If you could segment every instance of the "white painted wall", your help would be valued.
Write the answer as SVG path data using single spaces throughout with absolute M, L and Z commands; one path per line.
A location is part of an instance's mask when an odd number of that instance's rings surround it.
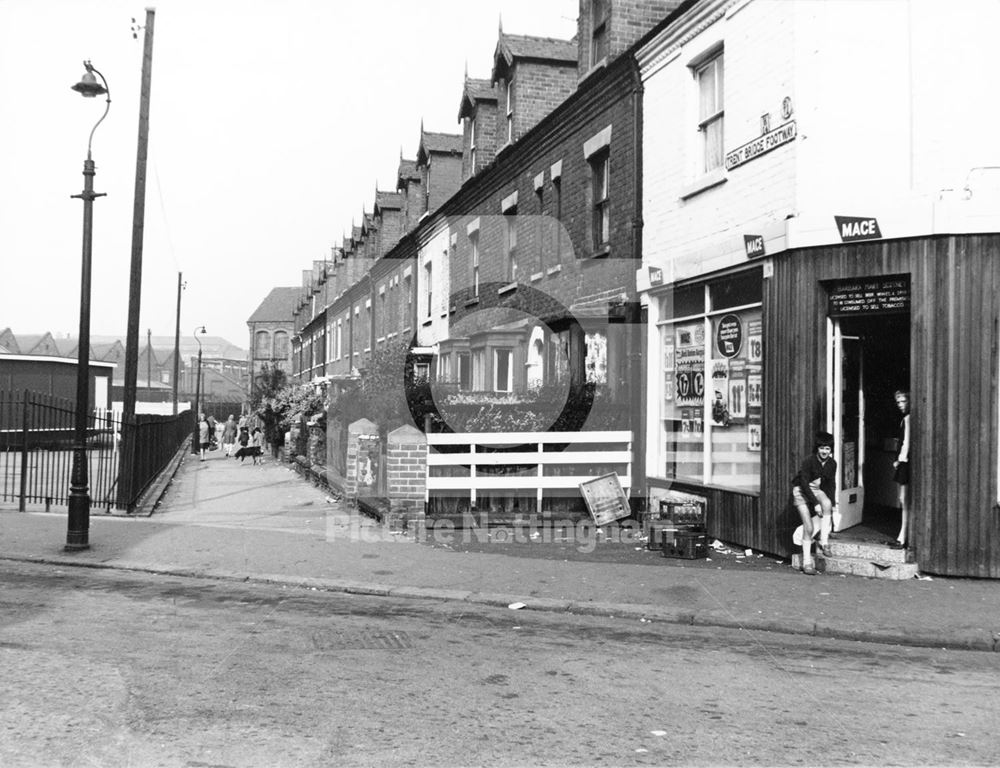
M 429 235 L 419 248 L 416 273 L 416 299 L 418 303 L 417 322 L 417 338 L 419 346 L 428 347 L 448 338 L 448 301 L 450 289 L 449 241 L 449 231 L 446 221 L 444 226 Z M 433 307 L 430 318 L 432 323 L 426 325 L 426 265 L 429 261 L 432 265 L 432 297 Z
M 961 207 L 938 205 L 941 189 L 962 189 L 971 167 L 1000 165 L 1000 108 L 994 96 L 996 72 L 1000 72 L 1000 48 L 995 39 L 1000 23 L 1000 1 L 971 0 L 945 5 L 933 0 L 718 0 L 700 5 L 683 21 L 654 41 L 639 55 L 644 81 L 644 269 L 639 273 L 640 289 L 648 285 L 646 266 L 663 267 L 665 283 L 745 261 L 743 234 L 764 234 L 769 254 L 795 246 L 839 241 L 832 215 L 879 216 L 885 237 L 969 230 L 961 221 Z M 770 112 L 772 129 L 782 124 L 781 99 L 791 97 L 798 138 L 726 173 L 724 183 L 684 198 L 698 178 L 694 170 L 698 148 L 696 84 L 689 63 L 720 40 L 725 45 L 725 148 L 728 152 L 760 135 L 760 115 Z M 977 227 L 999 228 L 998 217 L 983 217 L 986 192 L 991 191 L 1000 212 L 1000 172 L 980 172 L 972 181 L 980 199 L 965 206 L 966 214 L 978 213 Z

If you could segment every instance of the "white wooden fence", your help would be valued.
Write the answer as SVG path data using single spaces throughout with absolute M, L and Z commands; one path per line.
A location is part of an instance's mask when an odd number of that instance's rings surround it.
M 624 465 L 624 472 L 619 472 L 620 481 L 627 495 L 631 482 L 632 432 L 626 431 L 611 431 L 428 434 L 427 501 L 433 491 L 468 492 L 471 504 L 475 507 L 478 493 L 485 491 L 534 492 L 541 512 L 543 493 L 547 490 L 578 491 L 579 484 L 614 470 L 608 467 Z M 515 465 L 521 468 L 534 464 L 534 475 L 523 473 L 507 475 L 480 471 L 482 467 L 494 468 Z M 550 474 L 545 469 L 572 465 L 573 474 Z M 488 451 L 511 446 L 522 447 L 527 450 L 505 452 Z M 460 476 L 441 476 L 437 474 L 441 467 Z M 551 450 L 552 445 L 564 446 L 563 450 Z M 439 447 L 448 447 L 449 452 L 437 452 Z

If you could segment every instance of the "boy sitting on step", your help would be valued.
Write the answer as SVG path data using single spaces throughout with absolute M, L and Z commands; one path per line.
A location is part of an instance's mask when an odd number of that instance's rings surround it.
M 792 481 L 792 491 L 793 501 L 802 521 L 802 571 L 807 575 L 815 575 L 816 571 L 811 546 L 815 533 L 812 522 L 813 510 L 820 516 L 819 548 L 825 556 L 830 556 L 829 535 L 832 528 L 832 518 L 833 500 L 836 496 L 836 461 L 832 458 L 834 437 L 828 432 L 818 432 L 816 436 L 813 453 L 803 461 L 799 472 Z

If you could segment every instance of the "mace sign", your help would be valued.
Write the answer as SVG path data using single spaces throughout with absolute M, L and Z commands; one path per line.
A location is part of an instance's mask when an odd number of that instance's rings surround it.
M 880 239 L 882 235 L 876 218 L 870 217 L 835 216 L 835 220 L 840 237 L 843 242 L 849 242 L 876 239 Z

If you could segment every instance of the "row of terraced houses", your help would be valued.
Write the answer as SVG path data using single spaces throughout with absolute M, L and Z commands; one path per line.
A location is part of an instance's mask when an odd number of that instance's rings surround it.
M 679 490 L 704 499 L 710 535 L 767 552 L 789 555 L 796 516 L 788 507 L 789 481 L 819 429 L 835 434 L 842 527 L 882 522 L 899 503 L 891 471 L 898 420 L 891 395 L 908 389 L 912 403 L 910 551 L 925 571 L 1000 577 L 1000 152 L 989 78 L 1000 62 L 989 35 L 999 11 L 981 3 L 947 9 L 923 0 L 830 3 L 811 0 L 580 0 L 577 35 L 568 41 L 499 32 L 489 76 L 456 84 L 458 134 L 420 132 L 415 159 L 400 159 L 395 188 L 377 192 L 362 220 L 325 261 L 312 262 L 292 296 L 291 371 L 297 380 L 336 388 L 363 372 L 373 352 L 401 337 L 411 345 L 416 374 L 445 390 L 515 395 L 549 383 L 592 384 L 632 436 L 631 494 L 637 505 L 651 507 Z M 273 359 L 272 329 L 261 328 L 254 342 L 263 359 Z

